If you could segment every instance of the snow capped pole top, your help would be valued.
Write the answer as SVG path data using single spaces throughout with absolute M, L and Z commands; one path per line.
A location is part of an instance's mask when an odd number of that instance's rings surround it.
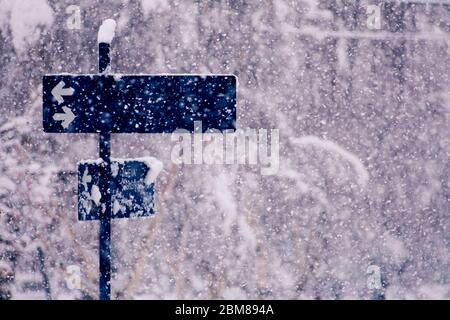
M 107 73 L 110 68 L 110 44 L 114 37 L 116 24 L 114 20 L 110 19 L 105 19 L 99 29 L 98 35 L 99 53 L 99 73 Z
M 107 19 L 105 20 L 104 20 L 99 29 L 98 36 L 98 43 L 106 43 L 110 44 L 112 41 L 114 37 L 115 33 L 116 24 L 115 20 L 111 19 Z

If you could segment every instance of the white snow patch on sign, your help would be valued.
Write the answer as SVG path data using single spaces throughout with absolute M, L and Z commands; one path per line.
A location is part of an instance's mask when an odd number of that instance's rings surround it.
M 115 200 L 113 204 L 113 214 L 117 214 L 120 211 L 124 212 L 125 210 L 124 206 L 121 205 L 119 201 Z
M 163 169 L 163 163 L 159 160 L 153 157 L 141 157 L 137 158 L 111 158 L 111 172 L 113 177 L 117 177 L 119 169 L 119 164 L 123 164 L 129 161 L 137 161 L 145 163 L 149 170 L 145 178 L 145 184 L 147 185 L 151 184 L 155 182 L 157 177 Z M 103 162 L 101 158 L 93 160 L 82 160 L 77 163 L 79 164 L 92 164 L 101 165 Z
M 142 161 L 149 167 L 149 170 L 146 176 L 145 181 L 146 186 L 155 182 L 158 175 L 159 175 L 163 168 L 163 163 L 157 159 L 152 157 L 147 157 L 139 159 Z
M 86 219 L 86 213 L 88 213 L 91 211 L 92 207 L 92 201 L 90 200 L 90 196 L 89 192 L 84 191 L 83 193 L 82 191 L 82 197 L 83 199 L 81 204 L 84 209 L 84 219 Z
M 117 177 L 119 170 L 119 164 L 117 162 L 113 162 L 112 164 L 111 162 L 111 172 L 113 177 Z
M 88 182 L 89 184 L 92 180 L 92 177 L 90 176 L 88 171 L 87 168 L 86 168 L 83 174 L 82 179 L 82 183 L 84 187 L 84 190 L 88 190 Z
M 113 77 L 115 81 L 120 81 L 123 75 L 121 74 L 114 74 Z
M 100 158 L 96 158 L 98 159 L 88 160 L 80 160 L 77 164 L 77 165 L 84 164 L 94 164 L 98 165 L 102 164 L 103 160 Z
M 137 161 L 145 163 L 145 164 L 149 169 L 144 181 L 146 185 L 149 185 L 155 182 L 158 175 L 159 175 L 163 168 L 163 163 L 159 160 L 153 157 L 148 156 L 150 157 L 129 158 L 123 159 L 125 158 L 113 158 L 112 161 L 122 164 L 129 161 Z
M 99 29 L 98 36 L 98 43 L 111 43 L 113 39 L 115 34 L 116 22 L 112 19 L 105 19 Z
M 100 204 L 101 197 L 101 193 L 98 186 L 97 185 L 93 185 L 91 189 L 91 198 L 97 206 Z

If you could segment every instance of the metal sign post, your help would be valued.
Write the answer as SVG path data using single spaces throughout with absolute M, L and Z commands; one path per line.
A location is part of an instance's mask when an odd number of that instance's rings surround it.
M 110 133 L 106 131 L 101 131 L 99 138 L 99 156 L 103 163 L 101 168 L 100 183 L 101 203 L 104 204 L 104 210 L 100 210 L 99 244 L 99 270 L 100 274 L 99 283 L 100 300 L 110 300 L 111 290 L 111 195 L 109 183 L 111 179 L 110 140 Z M 105 74 L 110 65 L 110 43 L 99 43 L 99 74 Z
M 153 180 L 154 172 L 158 172 L 159 162 L 146 159 L 111 159 L 111 133 L 171 133 L 178 129 L 184 129 L 194 133 L 194 122 L 201 121 L 203 132 L 209 129 L 228 130 L 235 130 L 236 120 L 236 76 L 230 75 L 110 75 L 110 42 L 114 33 L 114 28 L 109 41 L 99 41 L 99 74 L 91 75 L 44 75 L 43 80 L 43 126 L 46 133 L 99 133 L 99 152 L 100 160 L 80 162 L 78 169 L 78 216 L 80 221 L 93 220 L 100 220 L 99 237 L 99 288 L 101 300 L 109 300 L 111 296 L 111 219 L 147 216 L 153 214 L 154 199 Z M 114 20 L 105 20 L 105 28 L 115 26 Z

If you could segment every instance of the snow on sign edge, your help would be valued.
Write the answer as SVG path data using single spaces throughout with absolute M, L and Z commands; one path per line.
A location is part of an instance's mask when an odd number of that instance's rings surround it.
M 162 170 L 163 168 L 163 163 L 159 160 L 153 157 L 147 156 L 149 157 L 129 158 L 113 158 L 112 161 L 119 163 L 124 163 L 128 161 L 137 161 L 142 162 L 150 169 L 147 173 L 144 181 L 146 185 L 149 185 L 155 182 L 158 176 Z
M 111 158 L 111 168 L 114 172 L 113 163 L 120 163 L 122 164 L 128 161 L 136 161 L 143 162 L 149 169 L 143 182 L 147 185 L 154 183 L 159 175 L 163 168 L 163 163 L 159 160 L 153 157 L 147 156 L 149 157 L 129 158 Z M 93 164 L 100 165 L 102 162 L 102 158 L 91 160 L 80 160 L 76 165 L 85 164 Z
M 106 43 L 110 44 L 112 41 L 114 37 L 115 33 L 116 24 L 115 20 L 111 19 L 107 19 L 102 22 L 102 23 L 99 29 L 98 36 L 98 43 Z

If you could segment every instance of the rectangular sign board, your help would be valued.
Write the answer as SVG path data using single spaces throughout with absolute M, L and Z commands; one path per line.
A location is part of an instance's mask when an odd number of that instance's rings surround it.
M 45 75 L 43 79 L 43 117 L 44 131 L 54 133 L 96 133 L 100 132 L 121 133 L 171 133 L 177 129 L 194 130 L 194 121 L 202 121 L 203 130 L 213 129 L 224 130 L 235 129 L 236 115 L 236 77 L 232 75 L 210 75 L 206 76 L 194 75 Z
M 148 216 L 154 214 L 154 180 L 159 171 L 160 162 L 151 158 L 129 160 L 118 160 L 112 159 L 111 164 L 111 180 L 109 185 L 111 192 L 111 218 L 124 218 Z M 83 161 L 78 164 L 78 216 L 79 220 L 99 220 L 103 204 L 99 185 L 103 162 L 100 160 Z

